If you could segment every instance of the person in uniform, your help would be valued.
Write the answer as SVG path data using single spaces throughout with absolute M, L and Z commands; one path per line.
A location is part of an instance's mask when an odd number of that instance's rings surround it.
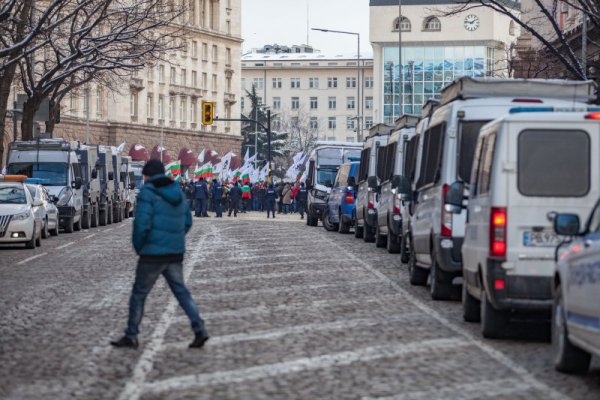
M 301 217 L 301 219 L 304 219 L 304 214 L 306 210 L 307 199 L 308 195 L 308 191 L 305 186 L 305 182 L 302 182 L 296 194 L 296 196 L 297 210 Z
M 208 194 L 208 190 L 204 178 L 200 178 L 198 182 L 195 185 L 194 191 L 195 197 L 195 217 L 205 217 L 207 210 L 207 204 L 209 195 Z
M 269 186 L 265 194 L 265 205 L 267 212 L 267 217 L 268 219 L 271 212 L 274 219 L 275 217 L 275 208 L 277 196 L 277 191 L 274 189 L 273 184 L 269 184 Z
M 234 182 L 233 186 L 230 191 L 229 194 L 230 199 L 228 216 L 230 217 L 233 211 L 234 217 L 237 217 L 237 215 L 240 203 L 241 195 L 241 191 L 239 187 L 237 182 Z
M 223 189 L 219 183 L 216 179 L 213 179 L 213 182 L 211 190 L 213 204 L 215 213 L 217 218 L 222 218 L 222 209 L 221 205 L 223 194 Z

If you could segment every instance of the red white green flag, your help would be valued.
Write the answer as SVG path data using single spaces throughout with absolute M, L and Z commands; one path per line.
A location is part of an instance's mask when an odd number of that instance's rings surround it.
M 241 176 L 241 183 L 245 185 L 246 184 L 250 182 L 250 172 L 247 170 L 243 172 Z
M 233 177 L 232 182 L 234 183 L 238 181 L 240 176 L 240 172 L 239 169 L 236 169 L 233 173 Z
M 213 171 L 213 167 L 211 162 L 208 162 L 195 170 L 195 179 L 199 179 L 202 178 L 207 179 L 211 179 L 212 177 Z
M 179 160 L 170 163 L 165 166 L 165 175 L 170 177 L 174 177 L 180 175 L 181 175 L 182 170 L 181 169 L 181 163 Z

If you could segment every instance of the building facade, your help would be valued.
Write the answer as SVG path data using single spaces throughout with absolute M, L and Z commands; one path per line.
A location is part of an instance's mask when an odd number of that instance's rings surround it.
M 268 106 L 274 116 L 273 129 L 277 130 L 289 122 L 306 124 L 307 128 L 317 132 L 319 140 L 352 141 L 362 140 L 366 132 L 373 122 L 373 61 L 371 57 L 361 58 L 358 66 L 357 54 L 331 56 L 315 52 L 307 52 L 297 53 L 292 51 L 288 53 L 255 52 L 243 56 L 241 65 L 242 73 L 241 88 L 244 95 L 240 100 L 241 113 L 250 117 L 251 105 L 245 94 L 254 86 L 261 104 Z
M 510 56 L 510 44 L 516 40 L 519 32 L 514 22 L 508 17 L 485 7 L 462 11 L 456 11 L 456 2 L 445 0 L 370 0 L 370 39 L 373 49 L 374 77 L 376 84 L 374 88 L 374 121 L 392 124 L 401 114 L 420 113 L 421 107 L 429 98 L 439 98 L 441 89 L 449 83 L 462 76 L 480 77 L 487 76 L 508 76 L 507 62 Z M 518 2 L 512 8 L 518 13 Z M 446 14 L 454 8 L 456 12 L 451 15 Z

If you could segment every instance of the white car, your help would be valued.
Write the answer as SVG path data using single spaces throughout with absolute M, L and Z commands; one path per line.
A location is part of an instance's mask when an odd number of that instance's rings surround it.
M 42 206 L 34 207 L 34 212 L 38 212 L 38 207 L 42 217 L 43 226 L 42 229 L 42 237 L 45 239 L 51 235 L 56 237 L 59 233 L 59 212 L 52 199 L 45 187 L 40 184 L 35 184 L 29 183 L 30 179 L 28 179 L 25 186 L 27 187 L 34 200 L 40 200 L 43 204 Z
M 557 250 L 560 254 L 557 261 L 554 279 L 554 301 L 552 321 L 552 340 L 555 368 L 559 371 L 569 373 L 584 373 L 588 370 L 592 355 L 600 356 L 600 201 L 595 206 L 582 233 L 580 233 L 580 222 L 578 214 L 557 214 L 554 219 L 554 229 L 558 235 L 576 236 L 567 246 L 561 246 Z
M 26 248 L 33 249 L 36 245 L 41 247 L 42 229 L 43 224 L 39 208 L 36 213 L 33 207 L 40 207 L 44 204 L 39 200 L 34 200 L 31 195 L 22 182 L 26 177 L 24 177 L 20 180 L 12 176 L 0 176 L 0 244 L 11 244 L 24 243 Z

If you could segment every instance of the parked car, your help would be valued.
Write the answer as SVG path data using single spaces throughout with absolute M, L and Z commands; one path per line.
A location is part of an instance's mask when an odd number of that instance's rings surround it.
M 423 151 L 418 180 L 416 184 L 416 201 L 414 214 L 411 220 L 412 244 L 416 262 L 413 271 L 411 282 L 422 285 L 426 284 L 431 273 L 430 296 L 436 300 L 460 299 L 460 281 L 463 263 L 461 249 L 465 239 L 466 211 L 453 214 L 445 209 L 445 196 L 451 184 L 457 180 L 469 185 L 476 145 L 481 127 L 492 120 L 508 113 L 511 108 L 523 106 L 585 107 L 594 97 L 593 81 L 584 82 L 549 80 L 482 79 L 463 77 L 442 90 L 440 107 L 435 110 L 422 137 Z
M 559 371 L 569 373 L 584 373 L 588 370 L 592 355 L 600 356 L 600 213 L 600 200 L 593 209 L 582 232 L 580 230 L 580 219 L 578 214 L 557 214 L 554 219 L 555 234 L 575 237 L 572 241 L 557 249 L 557 259 L 553 282 L 552 344 L 554 355 L 554 366 Z
M 356 188 L 356 180 L 360 163 L 357 161 L 343 164 L 340 166 L 335 178 L 331 192 L 328 197 L 327 208 L 323 216 L 323 225 L 326 230 L 331 231 L 337 231 L 341 233 L 349 233 L 354 223 Z
M 33 178 L 29 178 L 25 180 L 25 185 L 34 200 L 38 200 L 42 202 L 41 206 L 34 207 L 34 213 L 38 212 L 36 208 L 40 208 L 39 212 L 42 218 L 43 223 L 42 234 L 42 238 L 48 238 L 50 234 L 56 237 L 59 233 L 59 215 L 58 208 L 55 206 L 53 196 L 50 195 L 45 187 L 39 183 L 39 179 Z
M 83 201 L 84 207 L 83 211 L 82 224 L 82 229 L 88 229 L 99 225 L 100 212 L 99 208 L 100 200 L 100 178 L 98 177 L 99 161 L 99 150 L 97 145 L 84 145 L 80 144 L 76 151 L 76 153 L 80 163 L 83 183 Z
M 582 218 L 594 204 L 600 195 L 600 123 L 587 113 L 575 112 L 540 112 L 553 110 L 540 108 L 535 113 L 529 107 L 512 109 L 510 115 L 496 120 L 482 128 L 476 146 L 467 209 L 469 219 L 462 248 L 463 264 L 463 318 L 468 321 L 481 321 L 482 335 L 489 338 L 500 337 L 514 312 L 549 315 L 552 307 L 552 290 L 554 279 L 554 249 L 561 240 L 553 231 L 549 216 L 556 212 L 575 212 Z M 447 210 L 463 213 L 464 183 L 457 182 L 452 185 L 445 200 Z
M 13 244 L 24 243 L 26 248 L 33 249 L 37 246 L 41 246 L 42 230 L 43 222 L 41 212 L 41 208 L 44 204 L 39 200 L 34 200 L 30 193 L 26 188 L 23 182 L 28 176 L 0 175 L 0 244 Z

